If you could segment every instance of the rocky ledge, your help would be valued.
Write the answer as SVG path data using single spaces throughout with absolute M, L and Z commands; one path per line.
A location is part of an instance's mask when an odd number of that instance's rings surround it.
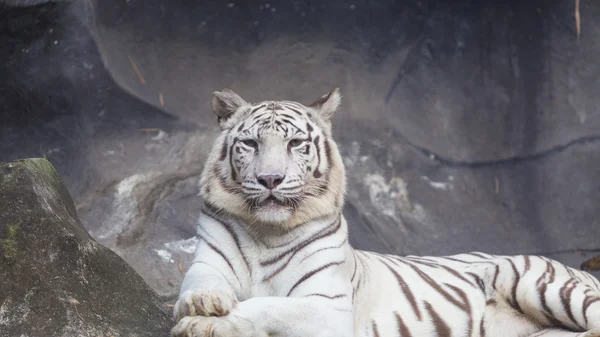
M 27 159 L 8 163 L 0 163 L 0 336 L 26 336 L 30 337 L 65 336 L 167 336 L 172 323 L 170 312 L 157 295 L 131 267 L 115 253 L 95 241 L 82 226 L 69 193 L 51 163 L 44 159 Z

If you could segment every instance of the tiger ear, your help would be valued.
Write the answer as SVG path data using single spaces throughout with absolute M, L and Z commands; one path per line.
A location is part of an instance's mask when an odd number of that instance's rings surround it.
M 319 113 L 321 117 L 327 121 L 331 119 L 341 103 L 341 96 L 339 88 L 335 88 L 329 93 L 321 97 L 309 105 L 309 107 L 316 109 Z
M 225 88 L 224 90 L 218 91 L 213 92 L 212 103 L 212 107 L 213 111 L 217 116 L 220 124 L 222 128 L 226 128 L 226 123 L 230 117 L 232 117 L 239 109 L 240 107 L 249 104 L 231 89 Z

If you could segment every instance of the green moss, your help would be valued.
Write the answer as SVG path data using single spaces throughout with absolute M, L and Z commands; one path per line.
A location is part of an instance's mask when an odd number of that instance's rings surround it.
M 59 176 L 54 166 L 48 160 L 40 158 L 30 158 L 32 159 L 22 160 L 23 165 L 28 168 L 35 173 L 54 178 L 55 179 Z
M 8 261 L 13 261 L 16 259 L 17 251 L 17 239 L 16 241 L 17 236 L 18 226 L 16 225 L 8 225 L 7 228 L 6 238 L 2 239 L 4 254 L 4 258 Z
M 12 212 L 12 208 L 15 202 L 12 198 L 23 199 L 27 204 L 35 202 L 35 195 L 31 192 L 32 187 L 35 193 L 35 187 L 43 187 L 41 192 L 50 191 L 61 185 L 61 180 L 55 168 L 48 160 L 39 158 L 30 158 L 7 163 L 0 163 L 0 212 L 4 214 L 17 214 Z M 18 243 L 17 238 L 19 230 L 20 220 L 11 219 L 8 223 L 0 238 L 0 257 L 2 257 L 8 262 L 13 262 L 17 259 L 18 251 Z M 55 195 L 43 196 L 52 199 Z M 4 192 L 9 190 L 9 194 Z

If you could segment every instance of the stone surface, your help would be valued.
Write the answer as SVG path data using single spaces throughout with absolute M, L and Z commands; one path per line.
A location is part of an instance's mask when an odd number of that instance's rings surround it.
M 0 336 L 166 336 L 172 324 L 170 312 L 160 299 L 134 270 L 119 256 L 93 239 L 81 224 L 69 193 L 52 165 L 46 159 L 29 159 L 0 164 Z
M 343 89 L 346 120 L 376 120 L 379 126 L 389 126 L 411 144 L 451 161 L 465 163 L 487 162 L 536 155 L 581 139 L 600 138 L 600 114 L 595 93 L 600 90 L 600 65 L 595 60 L 600 51 L 600 4 L 586 1 L 581 4 L 581 37 L 577 38 L 573 16 L 575 0 L 554 1 L 453 1 L 451 5 L 444 0 L 365 1 L 303 1 L 242 4 L 208 1 L 199 6 L 194 1 L 167 5 L 161 0 L 93 0 L 87 12 L 91 16 L 100 52 L 116 82 L 134 95 L 158 107 L 162 100 L 165 111 L 204 125 L 210 120 L 197 112 L 206 109 L 207 96 L 217 88 L 232 87 L 244 97 L 255 101 L 267 97 L 281 97 L 308 102 L 314 99 L 315 91 L 329 92 L 334 86 Z
M 165 301 L 172 301 L 191 258 L 198 207 L 197 178 L 218 127 L 209 105 L 212 91 L 230 86 L 248 100 L 283 98 L 309 102 L 339 85 L 344 96 L 342 108 L 335 121 L 335 133 L 348 169 L 348 196 L 345 211 L 351 226 L 351 242 L 358 248 L 403 254 L 450 254 L 473 250 L 499 254 L 541 253 L 576 267 L 600 252 L 599 235 L 600 159 L 597 65 L 599 41 L 600 3 L 581 1 L 581 38 L 577 40 L 573 18 L 574 2 L 459 1 L 450 6 L 446 1 L 276 2 L 249 4 L 232 2 L 144 1 L 91 0 L 70 5 L 52 4 L 26 9 L 5 9 L 0 24 L 0 40 L 15 48 L 0 50 L 0 104 L 0 160 L 46 156 L 55 166 L 71 192 L 84 226 L 97 241 L 121 255 Z
M 23 7 L 34 6 L 47 3 L 50 2 L 54 2 L 69 1 L 67 0 L 0 0 L 0 4 L 4 4 L 13 7 Z

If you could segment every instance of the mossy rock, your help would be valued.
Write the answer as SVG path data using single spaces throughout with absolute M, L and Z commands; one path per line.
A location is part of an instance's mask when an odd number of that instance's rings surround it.
M 11 262 L 16 260 L 16 246 L 17 242 L 16 241 L 18 226 L 13 224 L 8 224 L 6 227 L 6 235 L 3 237 L 1 245 L 4 257 L 7 262 Z
M 81 224 L 71 198 L 60 177 L 50 162 L 44 159 L 27 159 L 8 163 L 0 163 L 0 336 L 23 336 L 167 336 L 172 323 L 170 310 L 163 306 L 160 299 L 134 270 L 116 254 L 93 240 Z

